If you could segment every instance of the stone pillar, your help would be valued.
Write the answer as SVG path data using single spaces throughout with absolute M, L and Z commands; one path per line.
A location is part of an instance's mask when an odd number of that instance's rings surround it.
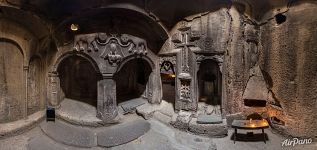
M 117 122 L 118 111 L 117 107 L 116 96 L 116 83 L 111 74 L 111 76 L 105 75 L 107 76 L 103 76 L 103 80 L 98 81 L 98 93 L 97 112 L 97 117 L 103 121 L 105 123 L 113 123 Z
M 57 73 L 49 73 L 48 80 L 48 85 L 47 96 L 48 106 L 55 107 L 53 108 L 58 108 L 60 104 L 59 102 L 60 96 L 60 89 L 59 91 L 60 85 L 60 81 Z
M 24 119 L 27 119 L 28 109 L 28 75 L 29 67 L 27 66 L 23 66 L 24 80 L 24 84 L 25 88 L 24 93 L 25 91 L 24 96 L 24 107 L 23 109 L 24 113 L 23 115 Z

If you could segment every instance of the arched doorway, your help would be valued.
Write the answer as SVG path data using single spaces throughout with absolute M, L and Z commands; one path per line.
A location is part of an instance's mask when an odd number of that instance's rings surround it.
M 175 102 L 175 80 L 176 74 L 174 69 L 174 65 L 169 61 L 165 61 L 161 63 L 160 69 L 162 85 L 163 96 L 162 99 L 170 103 L 174 104 Z
M 152 71 L 152 69 L 149 63 L 145 60 L 141 58 L 138 58 L 130 60 L 124 64 L 123 65 L 119 71 L 115 74 L 114 78 L 116 82 L 116 92 L 117 102 L 118 104 L 136 98 L 142 97 L 142 95 L 145 96 L 147 84 L 149 80 L 150 75 Z
M 65 97 L 71 99 L 80 101 L 91 105 L 96 107 L 97 105 L 97 82 L 102 79 L 100 72 L 97 72 L 94 68 L 93 64 L 83 57 L 75 55 L 66 58 L 60 63 L 57 69 L 58 74 L 60 79 L 60 85 L 65 95 Z
M 213 106 L 213 110 L 210 110 L 213 112 L 209 112 L 207 113 L 221 114 L 221 109 L 222 89 L 222 76 L 217 62 L 216 62 L 212 60 L 208 59 L 206 60 L 205 60 L 200 63 L 199 70 L 197 74 L 198 86 L 198 92 L 199 96 L 198 97 L 198 101 L 200 104 L 203 103 L 205 107 L 209 105 Z

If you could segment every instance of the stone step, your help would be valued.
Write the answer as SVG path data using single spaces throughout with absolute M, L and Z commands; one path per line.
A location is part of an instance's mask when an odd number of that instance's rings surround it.
M 44 133 L 51 138 L 60 143 L 62 143 L 66 145 L 70 145 L 80 147 L 84 147 L 86 148 L 93 147 L 97 146 L 97 141 L 95 133 L 90 129 L 81 127 L 78 127 L 56 120 L 56 122 L 44 122 L 40 124 L 40 126 Z
M 90 105 L 79 101 L 66 98 L 62 101 L 60 108 L 56 110 L 56 117 L 63 120 L 75 125 L 86 126 L 98 127 L 103 126 L 102 120 L 96 117 L 97 113 L 96 107 Z
M 68 146 L 63 144 L 58 143 L 48 137 L 44 135 L 43 135 L 30 139 L 28 142 L 27 149 L 30 150 L 78 150 L 79 148 L 77 147 Z M 93 148 L 84 148 L 82 149 L 88 150 L 101 150 L 103 149 L 99 147 L 95 147 Z M 80 148 L 81 149 L 83 148 Z
M 128 123 L 110 127 L 98 133 L 97 132 L 97 137 L 98 141 L 97 141 L 99 146 L 107 147 L 111 147 L 127 143 L 134 140 L 143 135 L 150 130 L 150 125 L 147 121 L 141 120 L 137 120 Z
M 127 120 L 127 121 L 117 125 L 113 125 L 108 127 L 98 127 L 100 128 L 76 126 L 56 119 L 56 122 L 41 122 L 40 126 L 43 132 L 49 137 L 55 141 L 62 144 L 76 147 L 81 148 L 91 148 L 100 146 L 105 147 L 111 147 L 124 144 L 136 139 L 148 132 L 150 128 L 150 124 L 146 121 L 142 119 L 135 119 L 131 120 Z M 51 145 L 46 145 L 49 147 Z

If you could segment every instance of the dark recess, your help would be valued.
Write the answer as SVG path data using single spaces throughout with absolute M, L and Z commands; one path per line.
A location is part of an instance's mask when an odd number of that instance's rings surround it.
M 280 13 L 276 15 L 275 14 L 275 19 L 277 24 L 281 24 L 285 22 L 286 20 L 286 16 Z

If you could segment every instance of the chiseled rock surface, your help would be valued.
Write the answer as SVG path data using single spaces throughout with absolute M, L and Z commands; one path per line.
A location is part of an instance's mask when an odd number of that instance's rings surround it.
M 124 144 L 134 140 L 145 134 L 150 129 L 150 125 L 147 121 L 141 120 L 137 120 L 135 121 L 129 122 L 124 124 L 111 127 L 107 128 L 104 130 L 98 133 L 97 132 L 98 145 L 100 146 L 107 147 L 111 147 Z
M 219 124 L 198 124 L 197 122 L 197 118 L 192 118 L 189 124 L 189 131 L 193 132 L 193 133 L 206 135 L 212 137 L 222 137 L 227 136 L 228 132 L 228 128 L 226 124 L 226 122 L 224 119 L 223 123 Z

